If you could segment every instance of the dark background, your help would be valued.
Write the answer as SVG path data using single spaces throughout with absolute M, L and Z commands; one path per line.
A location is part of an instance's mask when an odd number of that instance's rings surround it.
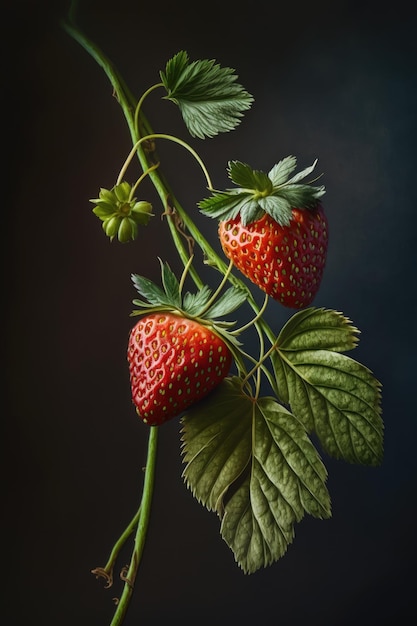
M 315 305 L 343 311 L 361 330 L 361 343 L 352 356 L 368 366 L 383 384 L 383 415 L 386 429 L 384 462 L 379 468 L 357 467 L 325 458 L 334 516 L 326 522 L 307 518 L 297 525 L 295 541 L 281 561 L 251 576 L 243 575 L 219 534 L 219 520 L 199 505 L 182 483 L 178 420 L 161 428 L 156 486 L 150 532 L 126 626 L 166 624 L 167 620 L 190 625 L 268 623 L 295 626 L 391 625 L 415 617 L 415 522 L 417 482 L 415 384 L 416 265 L 415 160 L 417 87 L 415 34 L 417 23 L 409 3 L 333 2 L 270 3 L 266 2 L 208 3 L 85 0 L 79 10 L 79 25 L 111 58 L 137 97 L 157 80 L 168 59 L 183 48 L 192 59 L 211 58 L 236 69 L 241 83 L 255 96 L 255 103 L 237 130 L 208 141 L 190 140 L 205 162 L 217 187 L 227 186 L 226 161 L 237 158 L 265 171 L 283 157 L 294 153 L 304 168 L 317 157 L 327 191 L 325 202 L 331 234 L 327 268 Z M 89 570 L 105 563 L 111 547 L 135 512 L 139 502 L 148 433 L 131 406 L 125 352 L 134 292 L 129 278 L 132 271 L 158 279 L 158 255 L 180 268 L 166 225 L 156 218 L 135 244 L 110 244 L 90 209 L 100 187 L 111 187 L 130 148 L 127 126 L 104 72 L 59 25 L 68 3 L 15 2 L 3 15 L 3 137 L 8 138 L 4 150 L 2 230 L 4 283 L 3 314 L 4 357 L 3 550 L 2 623 L 93 626 L 109 625 L 122 584 L 117 580 L 110 591 Z M 205 193 L 203 176 L 189 155 L 176 146 L 161 146 L 165 171 L 180 200 L 192 213 Z M 149 98 L 144 108 L 155 129 L 189 139 L 174 105 L 161 101 L 162 91 Z M 292 312 L 272 303 L 267 320 L 278 330 Z M 196 217 L 216 247 L 215 223 Z M 158 199 L 147 186 L 148 197 L 159 211 Z M 128 561 L 130 548 L 122 556 L 120 567 Z

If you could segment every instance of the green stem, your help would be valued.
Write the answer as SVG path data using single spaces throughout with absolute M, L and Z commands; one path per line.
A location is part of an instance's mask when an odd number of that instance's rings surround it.
M 134 118 L 134 125 L 136 132 L 136 133 L 139 137 L 139 113 L 140 115 L 142 105 L 146 97 L 152 92 L 158 88 L 164 87 L 164 84 L 162 82 L 156 84 L 152 86 L 144 92 L 139 101 L 136 107 Z
M 191 266 L 194 257 L 190 255 L 190 257 L 187 263 L 186 263 L 183 271 L 181 277 L 179 284 L 179 293 L 181 296 L 184 287 L 185 281 Z
M 258 322 L 261 318 L 265 310 L 266 310 L 269 299 L 268 293 L 267 295 L 266 293 L 264 300 L 264 302 L 262 306 L 259 310 L 256 316 L 243 326 L 233 331 L 230 331 L 230 334 L 236 336 L 240 334 Z
M 132 159 L 136 154 L 142 143 L 156 139 L 165 139 L 171 141 L 180 145 L 190 152 L 199 164 L 206 178 L 207 184 L 209 189 L 212 189 L 212 183 L 208 172 L 202 160 L 196 151 L 184 141 L 174 136 L 161 133 L 151 133 L 153 134 L 146 135 L 137 140 L 133 146 L 119 174 L 116 184 L 120 184 Z
M 157 450 L 158 427 L 154 426 L 150 428 L 148 444 L 148 450 L 140 513 L 135 539 L 135 543 L 129 567 L 125 579 L 125 583 L 122 594 L 115 613 L 111 622 L 110 626 L 118 626 L 122 623 L 127 611 L 131 597 L 133 593 L 134 585 L 144 548 L 150 518 L 152 498 L 154 487 Z
M 129 200 L 132 200 L 137 189 L 140 184 L 149 174 L 152 171 L 159 167 L 159 162 L 151 166 L 145 171 L 142 174 L 138 179 L 132 188 L 129 196 Z
M 61 24 L 65 31 L 86 50 L 97 63 L 105 72 L 111 84 L 130 127 L 133 125 L 132 111 L 134 108 L 133 104 L 134 100 L 132 95 L 124 82 L 118 74 L 110 60 L 103 54 L 102 50 L 84 35 L 75 23 L 75 10 L 78 3 L 72 1 L 68 16 L 68 20 L 63 20 Z
M 255 367 L 257 367 L 256 377 L 255 394 L 255 399 L 258 399 L 261 387 L 261 365 L 264 361 L 265 350 L 264 337 L 263 333 L 261 329 L 257 323 L 255 323 L 255 327 L 258 333 L 260 345 L 259 362 Z
M 75 2 L 71 6 L 68 20 L 62 23 L 64 30 L 85 49 L 105 72 L 112 86 L 124 114 L 135 150 L 143 171 L 147 172 L 164 207 L 173 240 L 184 266 L 188 264 L 192 254 L 185 244 L 178 229 L 178 219 L 203 252 L 207 263 L 218 269 L 224 276 L 229 268 L 204 237 L 193 221 L 174 196 L 169 185 L 164 179 L 159 169 L 153 169 L 154 165 L 145 151 L 139 136 L 139 125 L 140 123 L 149 137 L 170 138 L 187 148 L 196 158 L 203 170 L 210 188 L 212 187 L 206 168 L 197 154 L 186 144 L 180 140 L 164 135 L 154 135 L 148 121 L 113 65 L 98 47 L 83 34 L 75 24 Z M 133 586 L 143 551 L 149 521 L 155 470 L 157 439 L 157 427 L 151 427 L 148 445 L 148 456 L 140 515 L 135 540 L 135 545 L 121 598 L 110 626 L 119 626 L 122 622 L 127 610 L 133 590 Z M 233 285 L 246 291 L 248 302 L 258 317 L 259 309 L 250 290 L 244 282 L 230 273 L 228 280 Z M 273 332 L 263 319 L 259 318 L 256 323 L 258 328 L 262 330 L 274 347 L 276 339 Z M 204 284 L 191 263 L 190 274 L 197 287 L 201 288 Z M 272 351 L 272 349 L 264 355 L 264 360 Z M 173 208 L 177 214 L 177 220 L 173 212 Z M 253 371 L 262 366 L 257 365 Z M 250 378 L 251 372 L 246 378 Z
M 104 578 L 107 583 L 107 588 L 113 585 L 113 569 L 121 550 L 129 537 L 133 532 L 139 520 L 140 512 L 141 508 L 140 507 L 120 537 L 114 545 L 108 560 L 104 568 L 98 567 L 92 570 L 92 573 L 98 578 Z
M 242 382 L 242 384 L 246 383 L 248 379 L 249 379 L 257 373 L 266 359 L 269 358 L 276 348 L 277 346 L 277 340 L 274 341 L 271 346 L 266 353 L 264 353 L 263 338 L 263 334 L 258 324 L 255 324 L 259 334 L 261 342 L 261 352 L 259 360 L 256 363 L 254 367 L 250 371 Z
M 228 280 L 231 271 L 233 266 L 233 262 L 231 260 L 226 272 L 223 277 L 219 285 L 210 298 L 202 310 L 198 312 L 198 317 L 203 317 L 204 315 L 216 301 L 224 286 Z

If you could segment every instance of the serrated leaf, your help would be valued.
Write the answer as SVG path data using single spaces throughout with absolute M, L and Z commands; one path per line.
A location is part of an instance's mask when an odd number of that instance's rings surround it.
M 310 308 L 295 314 L 286 324 L 279 335 L 277 348 L 271 358 L 281 400 L 290 405 L 292 411 L 305 425 L 309 432 L 315 432 L 324 450 L 331 456 L 353 463 L 375 465 L 381 462 L 383 451 L 383 427 L 380 404 L 380 384 L 368 368 L 340 352 L 354 348 L 357 342 L 357 330 L 346 317 L 336 311 Z
M 238 215 L 242 200 L 247 198 L 247 194 L 233 194 L 229 192 L 214 192 L 212 196 L 203 200 L 198 203 L 198 206 L 203 214 L 209 217 L 218 219 L 220 220 L 227 217 L 227 219 L 233 219 Z
M 232 550 L 239 565 L 246 573 L 251 573 L 274 562 L 283 556 L 294 535 L 294 523 L 301 520 L 306 512 L 320 518 L 330 516 L 330 498 L 325 484 L 327 473 L 301 422 L 272 398 L 262 398 L 256 401 L 242 394 L 240 379 L 225 379 L 213 393 L 186 413 L 182 420 L 182 437 L 185 468 L 183 475 L 186 483 L 198 500 L 210 510 L 214 510 L 222 517 L 221 534 Z
M 168 304 L 166 295 L 162 289 L 149 279 L 143 276 L 136 274 L 132 274 L 131 278 L 134 285 L 139 294 L 145 298 L 149 303 L 155 305 L 164 304 Z
M 228 174 L 232 181 L 239 186 L 235 189 L 230 189 L 223 192 L 213 191 L 213 197 L 204 200 L 198 205 L 204 214 L 223 220 L 234 219 L 239 215 L 243 225 L 247 225 L 259 219 L 266 213 L 272 217 L 280 226 L 288 226 L 293 218 L 292 208 L 313 209 L 325 192 L 325 186 L 313 186 L 309 184 L 299 184 L 295 182 L 302 179 L 312 171 L 316 162 L 312 165 L 288 180 L 288 176 L 296 166 L 296 161 L 295 157 L 290 156 L 282 160 L 271 169 L 268 175 L 259 170 L 254 170 L 248 165 L 239 161 L 230 161 L 228 165 Z
M 202 503 L 209 510 L 218 511 L 222 509 L 222 499 L 232 483 L 240 476 L 251 459 L 251 438 L 250 434 L 252 413 L 250 404 L 242 393 L 239 384 L 233 379 L 226 378 L 209 396 L 190 409 L 182 418 L 183 461 L 186 465 L 183 474 L 186 483 L 198 501 Z
M 292 219 L 292 207 L 289 201 L 281 195 L 277 196 L 272 195 L 259 200 L 259 203 L 264 210 L 281 226 L 288 226 Z
M 274 187 L 284 184 L 288 179 L 291 172 L 294 171 L 297 165 L 297 159 L 293 156 L 289 156 L 279 161 L 268 173 L 268 176 L 272 182 Z
M 162 281 L 165 293 L 169 302 L 176 307 L 181 307 L 181 295 L 179 289 L 179 282 L 177 278 L 170 268 L 168 264 L 162 262 L 160 259 L 161 269 Z
M 252 197 L 247 197 L 241 201 L 239 213 L 240 213 L 240 220 L 243 226 L 245 226 L 251 223 L 256 220 L 260 219 L 264 214 L 264 212 L 261 207 L 258 201 Z
M 340 352 L 344 352 L 355 348 L 358 342 L 358 335 L 360 331 L 352 324 L 351 320 L 340 312 L 330 309 L 311 307 L 302 310 L 294 314 L 283 327 L 279 335 L 278 344 L 279 349 L 289 351 L 287 350 L 323 349 Z
M 308 167 L 302 170 L 295 175 L 290 179 L 287 182 L 287 184 L 293 184 L 297 183 L 307 177 L 314 170 L 318 160 L 316 159 L 311 166 Z
M 254 170 L 248 165 L 239 161 L 230 161 L 228 165 L 228 174 L 231 179 L 238 187 L 243 188 L 242 191 L 246 190 L 272 192 L 273 185 L 267 174 L 259 170 Z
M 214 60 L 203 60 L 190 63 L 187 53 L 181 51 L 167 63 L 165 72 L 160 72 L 161 79 L 167 91 L 166 99 L 173 101 L 179 107 L 185 123 L 191 135 L 198 138 L 212 137 L 221 132 L 226 132 L 234 129 L 239 123 L 244 111 L 250 108 L 254 98 L 237 82 L 237 77 L 233 69 L 216 64 Z
M 247 294 L 246 290 L 233 287 L 229 287 L 222 296 L 218 298 L 216 302 L 207 311 L 205 316 L 209 319 L 215 319 L 229 314 L 235 310 L 247 300 Z
M 214 137 L 220 133 L 233 131 L 241 120 L 243 116 L 242 111 L 251 108 L 247 98 L 241 97 L 239 100 L 222 98 L 217 101 L 203 102 L 188 102 L 185 100 L 176 100 L 184 121 L 191 136 L 202 139 Z
M 317 206 L 317 200 L 325 194 L 325 186 L 316 187 L 309 185 L 304 185 L 298 184 L 296 185 L 285 185 L 274 192 L 275 196 L 283 198 L 288 202 L 290 206 L 297 208 L 311 209 Z
M 170 89 L 169 85 L 171 85 L 171 89 L 175 87 L 179 82 L 180 78 L 182 75 L 189 62 L 189 58 L 186 51 L 180 51 L 169 60 L 166 65 L 165 72 L 160 72 L 161 78 L 167 91 Z
M 195 293 L 188 292 L 184 294 L 183 301 L 183 310 L 192 315 L 197 315 L 199 311 L 203 309 L 208 302 L 212 294 L 212 290 L 206 285 L 205 285 Z

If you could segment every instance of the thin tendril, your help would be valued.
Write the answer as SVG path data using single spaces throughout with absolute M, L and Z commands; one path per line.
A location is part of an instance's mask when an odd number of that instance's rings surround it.
M 221 282 L 211 297 L 202 310 L 198 313 L 197 317 L 202 317 L 212 305 L 215 301 L 223 288 L 228 279 L 233 266 L 233 262 L 231 260 Z
M 160 163 L 159 162 L 151 166 L 145 171 L 142 174 L 136 182 L 134 186 L 132 187 L 129 198 L 130 201 L 133 197 L 136 190 L 142 181 L 147 176 L 153 171 L 159 167 Z
M 162 82 L 154 85 L 145 91 L 138 102 L 138 103 L 135 110 L 134 121 L 134 127 L 137 134 L 139 137 L 139 118 L 142 105 L 146 97 L 152 92 L 158 88 L 163 87 L 165 86 Z
M 262 316 L 267 307 L 268 302 L 270 297 L 266 293 L 262 307 L 253 319 L 243 326 L 230 332 L 230 334 L 234 335 L 238 335 L 249 328 L 257 322 Z
M 199 155 L 196 152 L 191 146 L 182 140 L 174 136 L 166 134 L 154 133 L 155 134 L 150 134 L 140 138 L 134 145 L 129 153 L 117 179 L 116 185 L 121 183 L 128 168 L 140 145 L 146 141 L 149 141 L 155 139 L 165 139 L 171 141 L 180 145 L 190 152 L 200 166 L 205 176 L 209 190 L 212 189 L 212 183 L 208 171 Z
M 184 287 L 184 284 L 193 260 L 194 259 L 194 255 L 192 255 L 185 266 L 179 283 L 179 293 L 181 294 Z

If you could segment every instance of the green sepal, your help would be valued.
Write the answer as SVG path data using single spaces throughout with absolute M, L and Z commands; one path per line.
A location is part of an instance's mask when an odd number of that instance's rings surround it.
M 129 198 L 131 190 L 131 188 L 130 184 L 125 181 L 123 181 L 123 182 L 115 186 L 113 189 L 114 194 L 118 202 L 121 203 L 129 202 Z
M 161 269 L 162 282 L 167 299 L 173 306 L 177 308 L 181 308 L 182 301 L 179 282 L 177 278 L 167 263 L 163 263 L 159 258 Z
M 160 310 L 173 310 L 183 315 L 197 320 L 202 323 L 206 322 L 212 326 L 218 328 L 226 339 L 228 338 L 227 328 L 233 327 L 236 323 L 217 319 L 236 310 L 247 299 L 246 291 L 237 287 L 230 287 L 211 304 L 210 301 L 214 292 L 205 284 L 194 293 L 187 292 L 183 294 L 178 280 L 168 264 L 159 259 L 161 267 L 162 288 L 146 277 L 136 274 L 130 276 L 137 291 L 146 301 L 136 299 L 132 302 L 142 310 L 148 312 L 155 309 Z M 230 336 L 229 342 L 234 345 L 241 345 Z M 137 315 L 138 311 L 132 311 L 132 315 Z
M 218 298 L 214 304 L 207 309 L 206 316 L 210 319 L 216 319 L 228 315 L 242 305 L 247 299 L 247 293 L 242 287 L 242 289 L 235 287 L 231 287 L 226 290 L 224 294 Z
M 233 219 L 237 217 L 241 209 L 242 199 L 251 197 L 246 193 L 219 192 L 215 191 L 212 196 L 199 202 L 198 205 L 204 215 L 221 220 L 229 219 Z
M 201 60 L 190 62 L 188 55 L 185 51 L 181 51 L 167 62 L 165 70 L 160 72 L 160 76 L 167 93 L 165 98 L 175 103 L 179 108 L 190 135 L 202 139 L 233 130 L 240 122 L 244 111 L 249 110 L 254 98 L 237 82 L 237 77 L 233 69 L 216 64 L 214 60 Z
M 271 194 L 273 190 L 273 185 L 272 181 L 267 174 L 259 170 L 254 170 L 248 165 L 239 161 L 230 161 L 228 167 L 228 172 L 229 176 L 233 182 L 244 190 L 245 189 L 252 191 L 257 191 L 263 194 Z
M 106 203 L 99 200 L 97 200 L 97 206 L 94 207 L 93 212 L 93 213 L 103 221 L 107 220 L 108 219 L 114 215 L 114 207 L 111 205 Z
M 223 191 L 213 190 L 211 197 L 206 198 L 199 202 L 198 206 L 203 214 L 219 220 L 230 220 L 239 217 L 242 224 L 246 225 L 261 218 L 265 213 L 269 215 L 281 226 L 288 226 L 292 218 L 292 209 L 310 210 L 314 209 L 325 192 L 325 186 L 316 186 L 298 182 L 305 179 L 314 170 L 317 160 L 311 165 L 289 179 L 296 166 L 296 159 L 292 155 L 278 162 L 267 174 L 258 170 L 254 170 L 247 164 L 237 161 L 231 161 L 228 165 L 228 174 L 231 179 L 238 187 Z
M 140 295 L 142 296 L 148 301 L 150 305 L 170 304 L 169 299 L 165 291 L 163 290 L 151 280 L 144 276 L 136 274 L 132 274 L 131 277 L 134 286 Z
M 208 302 L 212 294 L 212 290 L 206 285 L 203 285 L 198 291 L 194 293 L 186 292 L 183 297 L 183 302 L 182 306 L 187 313 L 192 316 L 198 316 L 198 313 L 201 312 Z

